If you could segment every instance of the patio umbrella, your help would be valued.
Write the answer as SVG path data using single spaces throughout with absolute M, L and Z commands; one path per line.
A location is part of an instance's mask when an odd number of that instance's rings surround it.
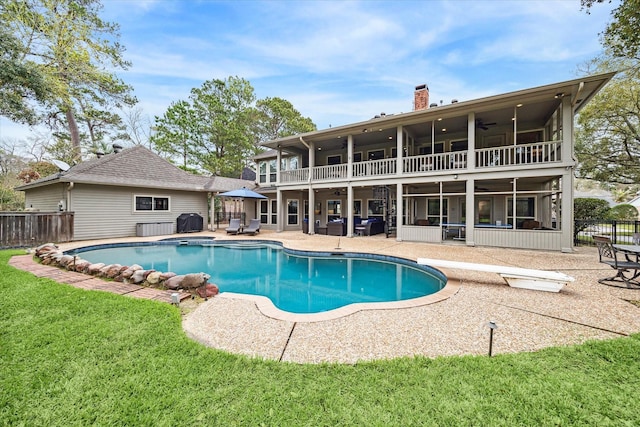
M 222 197 L 236 198 L 240 198 L 245 199 L 245 198 L 254 199 L 267 199 L 267 197 L 261 194 L 255 192 L 246 188 L 247 187 L 242 187 L 241 189 L 229 191 L 228 192 L 217 194 Z
M 231 198 L 242 199 L 242 212 L 244 212 L 244 199 L 268 199 L 268 197 L 248 189 L 245 186 L 240 189 L 234 190 L 218 194 L 218 196 L 222 197 Z

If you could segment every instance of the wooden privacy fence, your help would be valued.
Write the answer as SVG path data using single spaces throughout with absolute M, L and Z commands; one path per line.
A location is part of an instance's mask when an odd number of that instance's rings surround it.
M 57 243 L 62 242 L 68 242 L 73 239 L 74 221 L 74 212 L 0 212 L 0 248 L 30 247 L 49 242 Z

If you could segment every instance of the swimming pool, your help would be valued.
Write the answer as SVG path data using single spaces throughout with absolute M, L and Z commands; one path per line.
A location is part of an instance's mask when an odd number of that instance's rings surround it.
M 432 268 L 418 265 L 413 262 L 399 258 L 367 254 L 347 253 L 309 252 L 284 249 L 281 245 L 263 241 L 211 241 L 207 242 L 189 241 L 166 241 L 150 243 L 106 245 L 81 248 L 69 252 L 91 262 L 97 263 L 130 265 L 136 263 L 147 269 L 180 274 L 204 272 L 211 276 L 210 282 L 218 285 L 220 291 L 265 296 L 279 309 L 291 313 L 318 313 L 336 309 L 350 304 L 409 300 L 436 293 L 445 286 L 447 279 L 442 273 Z

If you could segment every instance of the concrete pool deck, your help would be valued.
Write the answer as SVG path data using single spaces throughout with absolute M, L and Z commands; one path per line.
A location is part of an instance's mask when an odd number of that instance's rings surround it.
M 554 293 L 511 288 L 496 274 L 462 270 L 442 270 L 453 281 L 459 281 L 459 286 L 439 301 L 412 307 L 356 311 L 343 317 L 309 322 L 276 319 L 266 316 L 257 306 L 255 300 L 222 294 L 201 304 L 183 319 L 183 328 L 188 335 L 208 346 L 227 351 L 261 358 L 303 363 L 337 362 L 344 363 L 418 355 L 430 357 L 470 354 L 483 355 L 488 353 L 489 335 L 488 321 L 494 320 L 499 328 L 494 333 L 493 354 L 533 351 L 552 346 L 577 344 L 594 339 L 609 339 L 640 332 L 640 308 L 627 301 L 640 299 L 640 291 L 610 287 L 598 283 L 596 279 L 612 275 L 612 269 L 599 263 L 596 248 L 580 247 L 572 254 L 563 253 L 476 247 L 468 247 L 463 244 L 434 244 L 399 242 L 383 235 L 351 238 L 320 235 L 309 236 L 299 232 L 263 232 L 255 236 L 231 236 L 222 231 L 190 234 L 186 237 L 214 236 L 218 239 L 243 240 L 275 240 L 292 249 L 339 252 L 364 252 L 395 256 L 413 260 L 420 257 L 560 271 L 577 279 L 559 293 Z M 100 243 L 158 240 L 172 236 L 157 236 L 150 238 L 134 238 L 76 242 L 58 245 L 64 250 Z

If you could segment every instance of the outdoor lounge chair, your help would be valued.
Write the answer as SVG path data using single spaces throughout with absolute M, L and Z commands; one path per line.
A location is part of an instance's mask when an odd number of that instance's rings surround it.
M 606 236 L 593 235 L 593 238 L 597 246 L 600 262 L 608 265 L 618 272 L 614 277 L 599 279 L 599 283 L 611 286 L 640 289 L 640 283 L 636 280 L 640 274 L 640 261 L 639 263 L 636 255 L 634 260 L 633 255 L 616 249 L 612 243 L 610 238 Z
M 240 219 L 230 219 L 229 226 L 226 230 L 228 234 L 234 233 L 232 234 L 237 234 L 240 232 L 241 226 Z
M 251 219 L 249 226 L 247 227 L 243 230 L 243 234 L 249 234 L 254 235 L 260 231 L 260 220 L 258 219 Z
M 385 222 L 376 218 L 369 218 L 371 219 L 362 220 L 361 224 L 355 227 L 356 234 L 365 236 L 369 236 L 377 234 L 384 233 L 384 228 Z

